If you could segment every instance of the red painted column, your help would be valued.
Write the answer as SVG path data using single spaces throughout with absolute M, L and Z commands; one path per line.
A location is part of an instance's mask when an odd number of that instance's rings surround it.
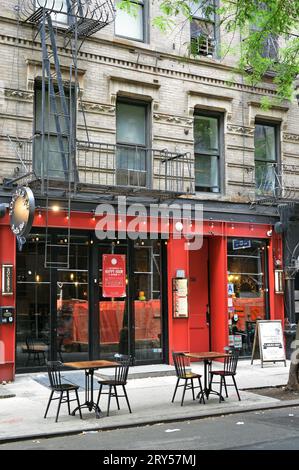
M 14 324 L 0 324 L 0 381 L 9 381 L 14 380 L 15 374 L 15 339 L 16 315 L 14 315 Z M 13 271 L 13 286 L 14 294 L 11 296 L 2 296 L 2 288 L 0 295 L 0 306 L 11 306 L 15 308 L 16 298 L 16 246 L 15 237 L 12 233 L 8 225 L 0 225 L 0 259 L 1 277 L 2 275 L 2 264 L 11 264 L 14 266 Z M 1 286 L 2 284 L 2 277 L 1 279 Z
M 227 278 L 227 238 L 224 236 L 220 237 L 211 237 L 209 240 L 209 256 L 210 278 L 210 314 L 211 322 L 210 326 L 211 330 L 211 344 L 210 346 L 212 351 L 223 352 L 223 348 L 228 345 L 228 331 Z
M 189 279 L 189 251 L 185 249 L 186 239 L 176 239 L 170 238 L 167 243 L 168 286 L 168 309 L 169 329 L 168 327 L 169 335 L 169 363 L 172 363 L 172 351 L 189 351 L 190 347 L 189 330 L 189 318 L 173 318 L 173 308 L 172 285 L 172 279 L 176 277 L 176 273 L 178 269 L 185 270 L 185 276 Z
M 284 324 L 284 314 L 285 316 L 284 307 L 284 293 L 276 294 L 275 291 L 275 269 L 282 269 L 283 264 L 282 261 L 282 254 L 283 250 L 282 243 L 282 239 L 280 235 L 274 234 L 271 241 L 269 249 L 269 289 L 272 284 L 273 299 L 272 303 L 273 313 L 270 317 L 272 319 L 280 319 Z

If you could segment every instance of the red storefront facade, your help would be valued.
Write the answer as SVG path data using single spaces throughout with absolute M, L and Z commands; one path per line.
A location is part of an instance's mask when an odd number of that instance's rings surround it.
M 271 225 L 262 223 L 217 221 L 215 217 L 214 221 L 206 220 L 203 224 L 203 244 L 200 250 L 187 250 L 185 238 L 177 239 L 171 235 L 168 240 L 161 241 L 165 253 L 163 267 L 161 271 L 161 282 L 163 293 L 148 301 L 141 296 L 143 292 L 139 291 L 139 297 L 134 300 L 134 318 L 137 323 L 139 305 L 148 307 L 141 311 L 156 318 L 162 315 L 161 332 L 153 332 L 156 326 L 149 326 L 146 335 L 163 336 L 160 362 L 172 363 L 172 351 L 186 351 L 195 352 L 211 350 L 222 351 L 229 343 L 232 322 L 236 324 L 241 336 L 245 337 L 242 329 L 244 325 L 259 318 L 284 319 L 284 310 L 283 295 L 275 292 L 275 269 L 282 264 L 282 245 L 280 237 L 275 233 Z M 249 298 L 228 295 L 229 265 L 234 266 L 236 255 L 228 253 L 229 240 L 235 239 L 257 240 L 260 245 L 259 251 L 263 257 L 263 271 L 258 275 L 267 277 L 267 282 L 258 285 L 267 307 L 261 315 L 258 311 L 258 302 L 254 301 L 255 317 L 249 318 L 246 305 L 253 300 Z M 8 214 L 0 220 L 0 265 L 13 264 L 13 294 L 9 296 L 0 295 L 0 306 L 9 306 L 15 308 L 14 324 L 0 324 L 0 343 L 2 347 L 2 357 L 0 363 L 0 380 L 13 380 L 16 372 L 16 342 L 19 317 L 20 291 L 17 287 L 18 250 L 15 237 L 11 232 Z M 188 281 L 188 317 L 174 318 L 173 279 L 177 277 L 180 272 Z M 71 214 L 70 222 L 72 233 L 94 234 L 97 221 L 89 212 L 77 212 Z M 48 227 L 63 229 L 66 225 L 65 213 L 60 212 L 49 214 Z M 32 231 L 36 233 L 45 226 L 45 216 L 43 212 L 37 212 L 35 216 Z M 84 314 L 90 315 L 90 306 L 99 300 L 89 295 L 89 306 Z M 134 336 L 143 335 L 140 327 L 138 332 L 134 325 Z M 142 231 L 149 233 L 149 218 Z M 89 352 L 94 358 L 98 353 L 89 348 Z M 95 332 L 89 330 L 89 342 Z M 100 310 L 105 308 L 106 303 L 102 302 Z M 128 286 L 132 282 L 128 272 Z M 161 312 L 154 306 L 159 303 Z M 236 270 L 235 278 L 241 275 Z M 158 223 L 157 228 L 158 233 L 161 229 Z M 239 313 L 234 317 L 236 309 Z M 65 345 L 63 352 L 68 350 Z M 115 299 L 110 299 L 115 305 Z

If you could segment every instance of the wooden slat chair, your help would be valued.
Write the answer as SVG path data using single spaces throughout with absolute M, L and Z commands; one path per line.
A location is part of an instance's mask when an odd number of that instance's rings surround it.
M 68 414 L 71 414 L 70 406 L 70 402 L 76 401 L 79 409 L 80 418 L 82 418 L 78 393 L 79 386 L 71 383 L 62 383 L 61 376 L 61 369 L 63 365 L 60 361 L 48 361 L 47 366 L 49 379 L 51 392 L 44 417 L 45 419 L 46 417 L 52 400 L 59 400 L 56 416 L 56 423 L 58 420 L 60 409 L 62 403 L 67 403 L 68 407 Z M 70 392 L 75 392 L 76 398 L 70 400 Z M 58 397 L 53 398 L 54 393 L 60 394 Z
M 127 356 L 119 355 L 118 361 L 119 365 L 115 366 L 114 377 L 113 379 L 109 379 L 101 378 L 98 382 L 100 385 L 98 397 L 97 402 L 98 407 L 101 395 L 108 394 L 108 399 L 107 416 L 109 416 L 110 406 L 111 397 L 115 397 L 118 409 L 120 411 L 119 398 L 123 396 L 126 400 L 128 408 L 130 413 L 132 413 L 127 394 L 125 386 L 126 386 L 127 382 L 128 373 L 131 362 L 131 357 Z M 102 389 L 104 385 L 109 387 L 109 392 L 103 392 Z M 118 387 L 122 387 L 123 394 L 118 393 Z
M 214 376 L 219 376 L 220 378 L 220 393 L 219 402 L 221 402 L 222 387 L 224 386 L 226 395 L 228 398 L 227 386 L 234 386 L 238 397 L 239 401 L 241 401 L 240 395 L 238 389 L 235 378 L 238 361 L 239 356 L 239 352 L 236 350 L 229 350 L 229 356 L 225 357 L 224 362 L 224 366 L 222 370 L 210 370 L 210 381 L 209 388 L 211 388 Z M 227 377 L 231 377 L 233 381 L 233 384 L 227 384 L 226 379 Z
M 195 399 L 195 395 L 194 391 L 196 388 L 200 388 L 200 403 L 202 402 L 205 404 L 203 388 L 202 387 L 201 378 L 202 376 L 191 371 L 189 372 L 186 371 L 186 366 L 189 360 L 183 352 L 173 352 L 172 354 L 176 372 L 177 381 L 172 399 L 172 403 L 174 401 L 178 387 L 184 387 L 183 393 L 181 401 L 181 406 L 183 406 L 185 394 L 186 390 L 192 390 L 193 401 Z M 199 385 L 194 386 L 194 379 L 198 380 Z M 179 383 L 181 380 L 185 382 L 180 385 Z

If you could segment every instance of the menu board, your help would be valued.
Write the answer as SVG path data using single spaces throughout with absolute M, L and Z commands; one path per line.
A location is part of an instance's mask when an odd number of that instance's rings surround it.
M 262 368 L 264 362 L 284 362 L 286 367 L 286 357 L 285 353 L 284 340 L 281 320 L 259 320 L 256 327 L 252 354 L 251 365 L 256 357 L 260 357 Z M 259 351 L 256 350 L 259 346 Z
M 174 318 L 188 318 L 188 279 L 184 278 L 173 278 L 173 314 Z

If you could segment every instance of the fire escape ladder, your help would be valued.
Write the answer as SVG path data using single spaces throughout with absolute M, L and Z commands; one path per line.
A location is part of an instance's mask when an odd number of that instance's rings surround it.
M 71 203 L 74 190 L 74 166 L 75 162 L 74 147 L 74 138 L 72 133 L 71 78 L 70 77 L 69 89 L 70 99 L 68 105 L 58 55 L 56 39 L 50 14 L 44 13 L 40 31 L 43 61 L 42 98 L 42 153 L 43 157 L 41 165 L 41 188 L 46 200 L 46 229 L 45 252 L 45 268 L 69 268 L 70 240 L 70 225 Z M 64 239 L 65 243 L 61 245 L 51 243 L 49 232 L 49 214 L 51 210 L 51 203 L 57 193 L 63 191 L 64 205 L 63 209 L 66 214 L 66 224 L 67 234 Z M 58 149 L 51 146 L 50 129 L 53 118 L 55 125 L 55 132 L 57 139 Z M 53 157 L 58 154 L 61 158 L 62 170 L 53 167 Z M 45 128 L 46 108 L 46 83 L 48 91 L 48 129 Z M 51 54 L 48 50 L 48 40 L 50 40 Z M 54 75 L 50 69 L 54 65 Z M 70 76 L 72 78 L 72 65 Z M 50 63 L 53 57 L 53 64 Z

